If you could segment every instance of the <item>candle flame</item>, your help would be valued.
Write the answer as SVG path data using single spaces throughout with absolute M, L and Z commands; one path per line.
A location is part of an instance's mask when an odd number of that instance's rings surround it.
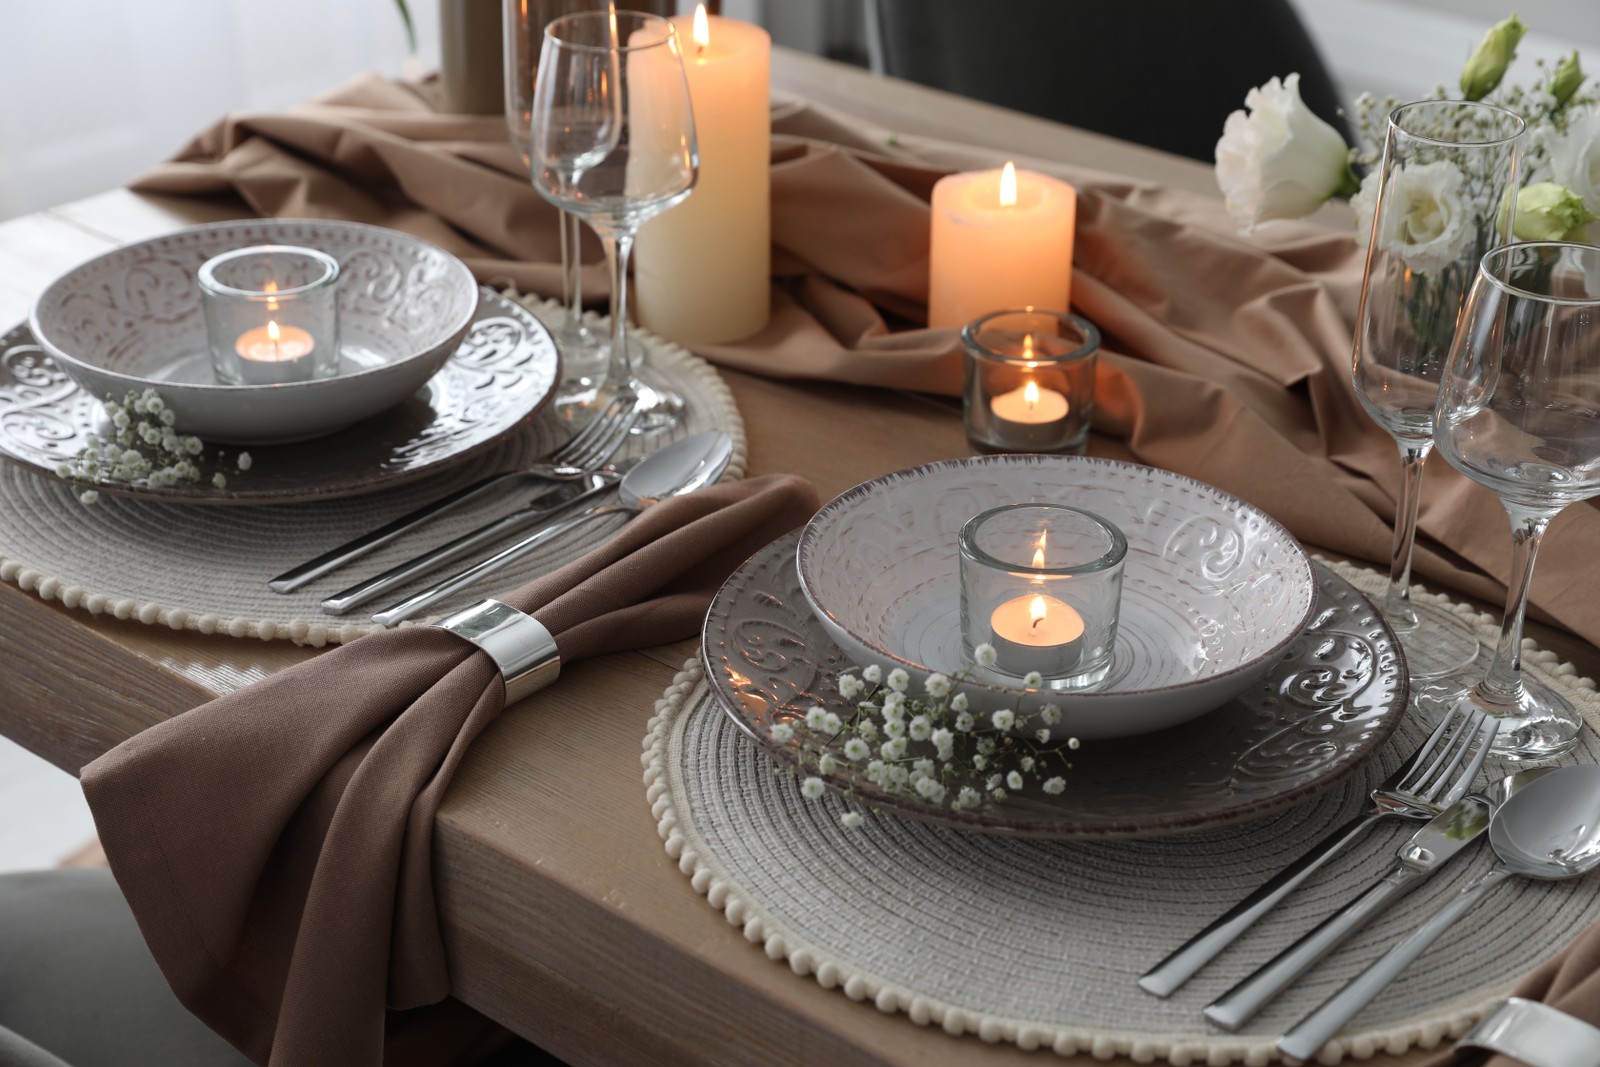
M 281 331 L 275 321 L 269 320 L 266 328 L 268 337 L 274 344 L 278 343 L 281 337 Z
M 1034 595 L 1030 603 L 1030 614 L 1031 622 L 1030 627 L 1036 627 L 1047 617 L 1047 605 L 1043 595 Z
M 709 25 L 705 3 L 700 3 L 695 6 L 692 33 L 693 39 L 698 49 L 702 50 L 709 45 Z
M 279 310 L 279 304 L 274 295 L 277 291 L 278 287 L 276 281 L 269 281 L 264 285 L 264 290 L 268 295 L 267 306 L 267 310 L 271 311 L 275 311 Z
M 1001 174 L 999 195 L 1001 207 L 1010 207 L 1015 205 L 1017 200 L 1017 185 L 1016 170 L 1012 161 L 1008 161 L 1005 165 Z
M 1036 407 L 1040 399 L 1040 391 L 1037 385 L 1033 380 L 1029 380 L 1024 387 L 1024 400 L 1031 412 Z
M 1041 531 L 1038 543 L 1032 561 L 1032 566 L 1037 569 L 1041 569 L 1045 567 L 1044 550 L 1046 546 L 1047 531 Z

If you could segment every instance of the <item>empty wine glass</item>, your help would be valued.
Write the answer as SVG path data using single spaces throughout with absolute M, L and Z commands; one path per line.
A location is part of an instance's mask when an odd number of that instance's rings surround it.
M 562 301 L 566 311 L 565 320 L 554 336 L 561 354 L 563 379 L 555 400 L 557 413 L 573 418 L 594 408 L 593 400 L 605 377 L 606 349 L 604 341 L 588 328 L 583 318 L 582 291 L 581 223 L 578 216 L 562 210 L 559 221 L 560 249 L 562 268 Z M 545 26 L 554 19 L 580 10 L 599 10 L 602 0 L 504 0 L 505 117 L 511 142 L 528 168 L 532 166 L 532 123 L 535 76 Z
M 1352 383 L 1364 408 L 1397 442 L 1402 462 L 1388 588 L 1381 608 L 1400 640 L 1413 681 L 1442 676 L 1472 663 L 1479 644 L 1470 625 L 1446 608 L 1411 601 L 1409 586 L 1424 464 L 1433 444 L 1433 417 L 1438 385 L 1465 297 L 1483 253 L 1511 239 L 1510 205 L 1525 122 L 1507 110 L 1479 103 L 1439 100 L 1402 105 L 1391 113 L 1380 167 L 1352 358 Z
M 671 23 L 659 16 L 615 10 L 579 13 L 556 19 L 547 26 L 537 74 L 532 125 L 535 186 L 552 203 L 584 218 L 599 235 L 606 249 L 611 282 L 610 390 L 637 395 L 642 414 L 639 426 L 648 431 L 666 429 L 682 419 L 683 399 L 675 393 L 640 382 L 627 338 L 627 261 L 639 225 L 689 196 L 697 177 L 698 159 L 694 123 L 678 38 Z
M 1416 699 L 1428 711 L 1465 701 L 1503 719 L 1491 753 L 1507 760 L 1544 760 L 1561 754 L 1574 746 L 1583 721 L 1569 701 L 1521 674 L 1521 633 L 1538 546 L 1551 519 L 1567 505 L 1600 495 L 1600 247 L 1558 242 L 1507 245 L 1484 256 L 1464 312 L 1438 396 L 1435 433 L 1440 452 L 1451 465 L 1497 494 L 1512 520 L 1512 563 L 1504 621 L 1492 662 L 1479 681 L 1461 675 L 1423 686 Z

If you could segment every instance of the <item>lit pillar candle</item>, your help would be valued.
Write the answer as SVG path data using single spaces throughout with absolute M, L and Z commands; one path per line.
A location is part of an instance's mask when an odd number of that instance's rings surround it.
M 1065 312 L 1069 307 L 1076 204 L 1076 191 L 1066 182 L 1033 172 L 1017 171 L 1009 161 L 1004 169 L 951 175 L 940 180 L 933 190 L 930 265 L 929 326 L 958 328 L 983 314 L 1001 309 L 1028 306 Z
M 635 305 L 641 325 L 659 335 L 683 343 L 719 343 L 748 337 L 764 328 L 770 315 L 770 36 L 759 27 L 732 19 L 706 16 L 701 5 L 692 16 L 673 19 L 683 45 L 683 57 L 693 108 L 701 163 L 694 195 L 642 226 L 634 253 Z
M 1059 678 L 1069 675 L 1080 659 L 1085 625 L 1081 615 L 1065 602 L 1041 592 L 1014 598 L 1000 604 L 992 613 L 993 646 L 996 652 L 995 667 L 1019 678 L 1035 670 L 1045 679 Z

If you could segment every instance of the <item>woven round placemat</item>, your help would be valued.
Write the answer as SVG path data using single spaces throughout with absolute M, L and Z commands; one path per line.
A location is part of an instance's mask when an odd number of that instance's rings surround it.
M 105 494 L 92 506 L 80 504 L 71 485 L 11 463 L 0 463 L 0 578 L 71 607 L 170 628 L 318 645 L 350 640 L 374 629 L 367 616 L 382 603 L 337 619 L 319 612 L 322 598 L 496 518 L 532 494 L 525 490 L 501 500 L 484 501 L 438 518 L 422 529 L 288 595 L 268 590 L 267 579 L 483 476 L 535 460 L 570 435 L 551 406 L 524 427 L 460 465 L 389 491 L 309 504 L 250 507 L 185 506 Z M 719 428 L 733 436 L 733 457 L 724 478 L 743 477 L 747 449 L 743 423 L 729 389 L 709 364 L 679 347 L 640 330 L 631 336 L 646 349 L 651 374 L 683 394 L 687 407 L 682 425 L 666 434 L 632 439 L 619 455 L 637 455 L 694 432 Z M 587 525 L 497 573 L 491 583 L 441 601 L 421 622 L 439 619 L 500 589 L 515 587 L 578 557 L 619 521 Z M 536 298 L 519 299 L 552 327 L 559 325 L 561 308 Z
M 839 797 L 813 801 L 722 713 L 692 659 L 660 700 L 645 743 L 645 783 L 666 847 L 697 890 L 772 958 L 846 995 L 950 1032 L 1070 1054 L 1125 1055 L 1142 1062 L 1264 1064 L 1279 1058 L 1271 1042 L 1493 861 L 1486 846 L 1459 858 L 1322 963 L 1239 1034 L 1226 1034 L 1204 1022 L 1201 1008 L 1379 877 L 1416 826 L 1380 824 L 1167 1001 L 1148 996 L 1135 985 L 1137 976 L 1363 806 L 1367 794 L 1420 742 L 1426 730 L 1408 719 L 1372 764 L 1320 798 L 1265 819 L 1201 833 L 1115 842 L 1040 841 L 980 835 L 871 812 L 856 830 L 841 827 Z M 1323 1062 L 1434 1045 L 1465 1030 L 1526 974 L 1600 917 L 1600 879 L 1549 883 L 1515 880 L 1448 934 L 1324 1051 Z M 1530 674 L 1572 696 L 1590 722 L 1573 759 L 1600 762 L 1600 701 L 1591 682 L 1531 645 L 1523 663 Z M 1368 594 L 1382 591 L 1382 576 L 1336 563 L 1334 568 Z M 1453 605 L 1491 642 L 1497 621 L 1461 605 Z M 1087 742 L 1078 758 L 1094 759 Z

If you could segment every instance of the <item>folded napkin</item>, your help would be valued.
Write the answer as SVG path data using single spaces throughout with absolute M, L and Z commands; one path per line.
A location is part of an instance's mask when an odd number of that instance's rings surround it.
M 159 966 L 183 1004 L 256 1063 L 299 1067 L 377 1065 L 382 1057 L 386 1007 L 404 1009 L 439 1001 L 449 987 L 433 892 L 430 839 L 438 806 L 466 749 L 503 707 L 504 690 L 492 659 L 465 640 L 437 627 L 407 627 L 367 636 L 148 729 L 83 768 L 81 778 L 107 857 Z M 798 477 L 774 475 L 710 488 L 651 507 L 606 543 L 551 575 L 498 598 L 536 617 L 554 636 L 564 662 L 688 637 L 698 632 L 712 594 L 743 558 L 808 519 L 818 504 L 813 488 Z
M 1352 234 L 1294 221 L 1269 224 L 1250 237 L 1237 235 L 1219 200 L 1081 168 L 1017 157 L 1019 163 L 1070 180 L 1079 194 L 1073 289 L 1075 308 L 1095 322 L 1106 339 L 1097 384 L 1096 430 L 1123 440 L 1139 460 L 1213 483 L 1265 509 L 1307 543 L 1362 559 L 1387 562 L 1400 467 L 1394 442 L 1362 411 L 1348 384 L 1352 321 L 1360 285 L 1363 255 Z M 997 166 L 1000 154 L 897 134 L 812 106 L 788 108 L 775 120 L 771 169 L 775 284 L 772 323 L 747 342 L 695 348 L 711 361 L 766 376 L 837 381 L 956 394 L 961 386 L 960 356 L 954 331 L 925 329 L 930 189 L 950 170 Z M 195 196 L 237 195 L 259 215 L 347 218 L 405 230 L 439 243 L 464 259 L 483 282 L 508 282 L 551 296 L 559 291 L 557 214 L 534 192 L 497 119 L 439 114 L 422 91 L 369 77 L 288 114 L 245 114 L 223 120 L 133 187 L 143 192 Z M 1435 460 L 1424 483 L 1416 569 L 1421 577 L 1490 601 L 1502 600 L 1509 562 L 1509 523 L 1491 494 Z M 1600 602 L 1583 582 L 1600 539 L 1600 515 L 1586 503 L 1567 509 L 1544 544 L 1532 594 L 1533 610 L 1600 644 Z M 586 250 L 585 294 L 598 301 L 606 292 L 599 258 Z

